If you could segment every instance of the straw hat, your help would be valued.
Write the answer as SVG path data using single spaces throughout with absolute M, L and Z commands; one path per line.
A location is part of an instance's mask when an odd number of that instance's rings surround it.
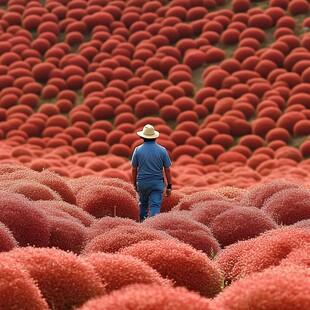
M 159 132 L 155 130 L 153 126 L 149 124 L 148 124 L 146 125 L 145 125 L 142 131 L 138 131 L 137 134 L 138 135 L 143 138 L 148 139 L 154 139 L 158 137 L 159 136 Z

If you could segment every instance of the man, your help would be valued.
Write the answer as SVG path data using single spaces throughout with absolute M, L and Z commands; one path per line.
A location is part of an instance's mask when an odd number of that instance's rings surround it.
M 155 142 L 159 135 L 159 132 L 155 130 L 153 126 L 149 124 L 144 126 L 143 131 L 138 131 L 137 134 L 144 140 L 143 144 L 135 148 L 133 153 L 131 162 L 132 168 L 132 180 L 135 188 L 139 195 L 140 222 L 141 222 L 148 217 L 148 207 L 150 204 L 150 217 L 154 216 L 160 212 L 161 205 L 165 188 L 164 176 L 163 172 L 164 170 L 167 182 L 166 195 L 170 197 L 172 189 L 172 181 L 170 168 L 171 164 L 171 161 L 166 149 Z

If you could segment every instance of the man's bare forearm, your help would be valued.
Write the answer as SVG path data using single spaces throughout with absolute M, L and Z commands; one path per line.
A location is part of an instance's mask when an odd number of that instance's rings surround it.
M 132 167 L 132 182 L 134 187 L 136 188 L 137 180 L 137 167 Z
M 166 168 L 164 169 L 166 178 L 168 184 L 172 184 L 172 179 L 171 172 L 170 168 Z

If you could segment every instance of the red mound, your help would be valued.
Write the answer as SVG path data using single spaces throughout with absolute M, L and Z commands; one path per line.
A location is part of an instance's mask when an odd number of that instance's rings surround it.
M 288 226 L 265 232 L 261 235 L 255 238 L 238 242 L 229 246 L 220 252 L 215 259 L 217 265 L 222 269 L 225 274 L 225 278 L 229 281 L 235 281 L 247 275 L 255 274 L 271 267 L 279 265 L 283 259 L 285 259 L 290 252 L 309 242 L 309 230 Z
M 142 241 L 149 240 L 162 240 L 169 239 L 170 236 L 161 231 L 147 227 L 144 227 L 136 225 L 131 225 L 127 226 L 123 225 L 119 225 L 107 231 L 102 232 L 98 235 L 86 243 L 83 253 L 85 254 L 90 253 L 100 252 L 111 253 L 115 253 L 120 250 L 124 248 L 138 243 Z
M 264 204 L 262 208 L 265 212 L 269 214 L 277 223 L 286 225 L 290 225 L 302 220 L 310 218 L 310 212 L 308 206 L 310 199 L 310 193 L 308 190 L 301 188 L 287 188 L 289 189 L 284 189 L 272 195 Z
M 284 267 L 277 267 L 268 269 L 263 272 L 251 275 L 234 283 L 215 298 L 211 304 L 215 309 L 228 309 L 232 304 L 237 308 L 241 307 L 244 308 L 252 309 L 264 307 L 268 304 L 267 309 L 271 309 L 282 308 L 284 303 L 288 309 L 295 308 L 297 304 L 296 300 L 296 296 L 301 296 L 298 299 L 298 304 L 305 310 L 310 304 L 309 296 L 304 294 L 308 291 L 310 280 L 310 275 L 307 268 L 298 266 Z
M 9 255 L 11 259 L 21 264 L 29 273 L 31 277 L 35 280 L 37 285 L 50 307 L 59 308 L 76 307 L 81 305 L 90 299 L 101 295 L 105 293 L 104 286 L 100 279 L 91 266 L 80 260 L 74 254 L 57 249 L 25 247 L 11 251 Z
M 271 181 L 261 184 L 252 186 L 245 195 L 243 199 L 241 200 L 240 204 L 249 207 L 263 208 L 262 207 L 266 201 L 276 193 L 281 191 L 285 189 L 294 188 L 299 188 L 299 183 L 278 179 Z
M 112 186 L 106 185 L 90 185 L 81 189 L 77 194 L 77 205 L 84 209 L 86 211 L 98 218 L 105 216 L 116 216 L 130 218 L 138 221 L 139 216 L 139 212 L 136 200 L 126 190 Z M 91 191 L 93 195 L 89 196 L 89 191 Z
M 210 223 L 210 227 L 212 232 L 217 240 L 218 240 L 222 247 L 225 247 L 241 240 L 245 240 L 259 236 L 262 233 L 268 230 L 275 229 L 277 226 L 275 222 L 268 215 L 261 211 L 255 208 L 251 208 L 237 207 L 237 206 L 220 214 Z
M 42 294 L 35 282 L 31 277 L 28 272 L 23 269 L 22 265 L 3 254 L 1 258 L 0 271 L 2 282 L 0 293 L 1 298 L 0 299 L 1 307 L 4 309 L 21 309 L 25 307 L 25 304 L 32 309 L 37 310 L 45 310 L 49 309 L 49 308 L 45 300 L 43 299 Z
M 199 292 L 202 296 L 213 297 L 220 291 L 220 273 L 213 262 L 204 254 L 196 250 L 190 246 L 181 242 L 172 240 L 159 240 L 157 241 L 143 241 L 123 249 L 120 253 L 134 256 L 143 260 L 156 270 L 164 277 L 174 281 L 175 286 L 185 286 L 188 290 Z
M 209 257 L 217 253 L 220 249 L 219 245 L 217 241 L 213 236 L 210 230 L 205 226 L 188 217 L 185 213 L 179 212 L 173 211 L 175 212 L 164 213 L 160 214 L 155 217 L 150 218 L 144 221 L 142 225 L 146 227 L 154 228 L 158 230 L 161 230 L 167 233 L 173 237 L 185 243 L 192 245 L 195 249 L 204 251 Z
M 106 284 L 105 288 L 108 293 L 128 285 L 135 284 L 154 284 L 166 286 L 170 284 L 160 276 L 158 272 L 142 261 L 131 256 L 127 255 L 104 253 L 94 253 L 89 255 L 82 257 L 84 261 L 93 266 L 95 270 L 101 278 L 103 283 Z
M 142 310 L 167 308 L 167 310 L 187 308 L 190 307 L 194 310 L 203 309 L 209 310 L 209 299 L 200 296 L 197 293 L 191 292 L 184 288 L 179 287 L 175 288 L 171 288 L 164 286 L 145 284 L 134 284 L 111 293 L 112 294 L 95 299 L 88 302 L 78 309 L 81 310 L 93 310 L 103 308 L 107 308 L 112 310 L 116 310 L 120 308 L 125 308 L 132 307 L 136 310 L 138 308 Z

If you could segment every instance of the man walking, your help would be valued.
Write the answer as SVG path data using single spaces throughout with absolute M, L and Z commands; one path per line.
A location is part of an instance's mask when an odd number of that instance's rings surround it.
M 161 212 L 160 211 L 161 205 L 165 188 L 164 176 L 163 172 L 164 170 L 167 182 L 166 193 L 167 196 L 171 196 L 172 186 L 171 170 L 170 172 L 171 161 L 167 151 L 164 147 L 155 142 L 159 135 L 159 132 L 155 130 L 153 126 L 147 123 L 144 127 L 142 131 L 138 131 L 137 134 L 144 140 L 143 144 L 135 148 L 133 153 L 131 162 L 132 168 L 132 178 L 133 184 L 139 195 L 140 222 L 147 218 L 148 214 L 152 217 Z M 147 207 L 150 206 L 150 213 Z

